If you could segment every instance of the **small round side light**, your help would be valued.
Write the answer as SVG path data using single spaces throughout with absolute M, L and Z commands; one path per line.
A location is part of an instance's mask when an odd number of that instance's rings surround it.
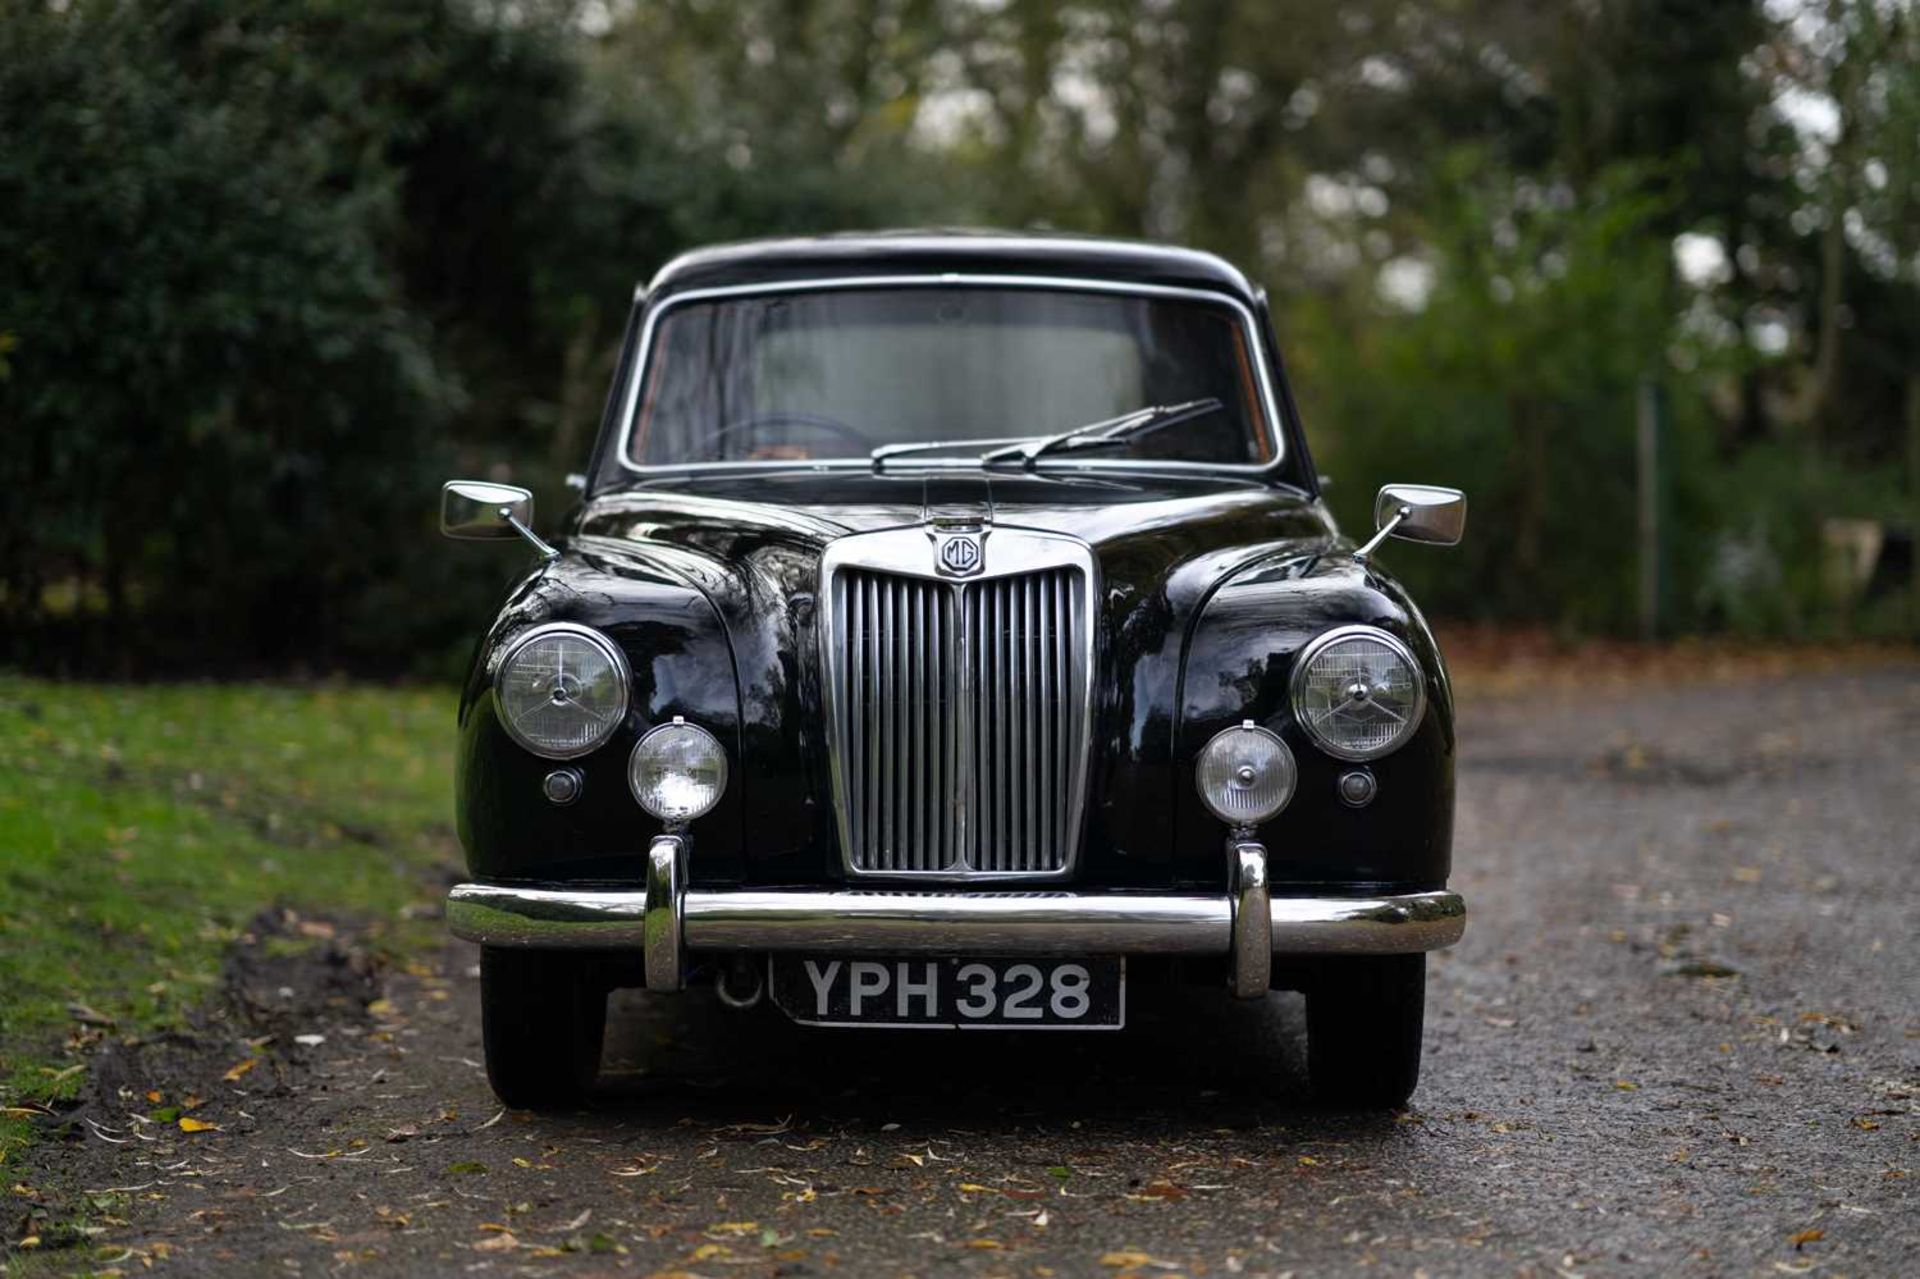
M 547 800 L 557 806 L 565 806 L 574 803 L 582 793 L 584 782 L 583 774 L 576 768 L 566 767 L 553 770 L 546 775 L 542 783 L 542 792 Z
M 1366 769 L 1352 769 L 1341 774 L 1337 782 L 1338 794 L 1343 803 L 1350 807 L 1361 808 L 1370 804 L 1377 794 L 1378 784 L 1372 773 Z

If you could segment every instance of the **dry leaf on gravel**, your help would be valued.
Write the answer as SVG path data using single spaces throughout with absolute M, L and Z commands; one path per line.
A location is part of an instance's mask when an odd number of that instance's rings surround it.
M 226 1071 L 221 1078 L 228 1082 L 236 1082 L 259 1064 L 260 1058 L 256 1057 L 249 1057 L 237 1063 Z
M 189 1134 L 205 1132 L 218 1132 L 222 1129 L 216 1124 L 187 1116 L 183 1116 L 178 1119 L 178 1126 L 181 1131 Z

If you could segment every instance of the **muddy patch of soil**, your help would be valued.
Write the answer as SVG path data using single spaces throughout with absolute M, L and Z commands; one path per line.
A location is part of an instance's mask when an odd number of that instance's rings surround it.
M 0 1234 L 0 1260 L 11 1254 L 77 1249 L 72 1264 L 110 1264 L 112 1259 L 86 1256 L 86 1251 L 124 1222 L 123 1213 L 158 1181 L 159 1152 L 190 1155 L 192 1143 L 256 1130 L 263 1108 L 282 1108 L 313 1086 L 316 1065 L 331 1045 L 366 1037 L 374 1027 L 387 967 L 350 921 L 309 919 L 285 909 L 261 911 L 226 956 L 218 995 L 175 1029 L 144 1037 L 101 1035 L 88 1064 L 88 1085 L 79 1097 L 59 1105 L 40 1124 L 39 1140 L 15 1174 L 4 1232 Z

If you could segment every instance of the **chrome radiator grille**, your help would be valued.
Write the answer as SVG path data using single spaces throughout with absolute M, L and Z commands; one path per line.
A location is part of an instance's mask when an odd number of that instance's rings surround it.
M 959 583 L 846 566 L 831 574 L 830 664 L 831 736 L 848 867 L 856 873 L 932 875 L 941 877 L 1051 875 L 1068 868 L 1077 834 L 1087 707 L 1086 576 L 1078 567 L 1056 567 Z

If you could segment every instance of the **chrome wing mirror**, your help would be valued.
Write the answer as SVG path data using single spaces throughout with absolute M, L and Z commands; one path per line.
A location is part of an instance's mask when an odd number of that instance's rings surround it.
M 1436 545 L 1456 545 L 1464 535 L 1467 505 L 1465 495 L 1458 489 L 1418 485 L 1386 485 L 1379 490 L 1375 504 L 1376 533 L 1354 552 L 1354 560 L 1364 563 L 1389 536 Z
M 527 541 L 546 559 L 558 558 L 559 552 L 532 531 L 533 494 L 523 487 L 481 481 L 455 480 L 443 484 L 441 507 L 441 531 L 445 536 L 456 539 L 487 540 L 521 538 Z

